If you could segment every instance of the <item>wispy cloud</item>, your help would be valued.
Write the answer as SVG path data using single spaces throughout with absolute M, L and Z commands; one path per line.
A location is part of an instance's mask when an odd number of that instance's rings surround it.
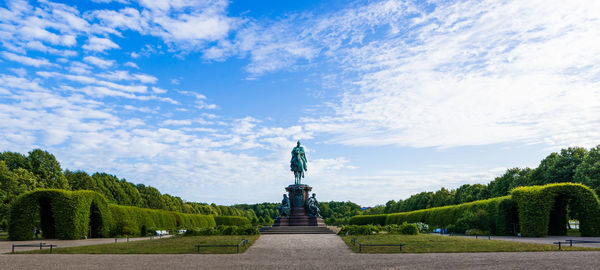
M 9 60 L 14 61 L 20 63 L 24 65 L 38 67 L 46 66 L 50 66 L 52 65 L 49 61 L 48 59 L 42 58 L 33 58 L 8 52 L 2 52 L 3 57 Z

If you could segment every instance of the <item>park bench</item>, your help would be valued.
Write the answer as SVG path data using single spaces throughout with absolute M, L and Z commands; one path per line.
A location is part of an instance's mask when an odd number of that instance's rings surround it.
M 43 247 L 48 247 L 50 248 L 50 252 L 51 254 L 54 247 L 57 247 L 57 245 L 42 243 L 38 243 L 40 244 L 12 244 L 12 253 L 16 252 L 15 251 L 15 247 L 39 247 L 41 251 Z
M 351 242 L 354 246 L 358 245 L 359 247 L 359 253 L 363 253 L 362 252 L 363 247 L 372 246 L 370 247 L 377 246 L 384 246 L 399 247 L 400 251 L 402 251 L 402 246 L 406 245 L 404 244 L 363 244 L 358 242 L 357 239 L 358 238 L 354 238 L 350 240 L 352 241 Z
M 557 244 L 558 246 L 558 250 L 561 250 L 562 246 L 562 244 L 569 244 L 570 247 L 572 247 L 575 242 L 575 244 L 588 243 L 600 243 L 600 241 L 582 240 L 578 240 L 568 239 L 563 242 L 559 241 L 557 242 L 553 242 L 553 244 Z
M 223 245 L 196 245 L 197 251 L 198 252 L 200 252 L 200 248 L 203 247 L 236 247 L 236 253 L 239 253 L 240 246 L 244 246 L 248 244 L 248 240 L 244 239 L 242 239 L 239 244 L 233 245 L 235 244 Z

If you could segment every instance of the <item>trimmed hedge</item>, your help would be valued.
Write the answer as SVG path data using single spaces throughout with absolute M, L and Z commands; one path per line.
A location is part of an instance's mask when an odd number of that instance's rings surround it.
M 359 215 L 351 217 L 349 221 L 349 224 L 354 225 L 386 225 L 387 214 L 381 214 L 377 215 Z
M 222 226 L 220 225 L 227 226 L 242 226 L 249 225 L 252 223 L 251 222 L 248 218 L 239 216 L 214 216 L 214 220 L 217 226 Z
M 175 212 L 109 204 L 103 196 L 93 191 L 69 191 L 54 189 L 30 191 L 15 199 L 11 205 L 9 221 L 9 239 L 14 240 L 29 240 L 33 238 L 33 230 L 39 223 L 45 238 L 72 239 L 80 239 L 90 234 L 90 224 L 92 228 L 91 236 L 96 237 L 105 237 L 119 235 L 128 235 L 132 236 L 145 235 L 152 230 L 165 230 L 174 231 L 180 228 L 207 228 L 216 226 L 214 218 L 209 215 L 187 214 Z
M 582 236 L 600 236 L 600 205 L 597 197 L 593 190 L 581 184 L 565 183 L 558 183 L 541 186 L 519 187 L 511 191 L 511 195 L 518 204 L 521 229 L 522 236 L 531 237 L 547 236 L 548 232 L 558 234 L 562 234 L 566 233 L 567 212 L 566 205 L 568 202 L 572 212 L 578 217 L 580 224 L 580 231 Z
M 26 193 L 15 199 L 11 204 L 11 208 L 9 220 L 9 239 L 14 240 L 29 240 L 33 238 L 33 229 L 39 224 L 43 233 L 43 236 L 47 238 L 70 239 L 79 239 L 88 235 L 90 224 L 90 213 L 94 214 L 93 235 L 100 237 L 107 237 L 109 234 L 109 226 L 111 218 L 111 213 L 108 209 L 106 199 L 98 193 L 91 191 L 69 191 L 54 189 L 46 189 L 44 190 L 38 190 Z
M 511 234 L 513 221 L 510 214 L 511 209 L 508 206 L 514 205 L 510 196 L 501 197 L 477 201 L 456 205 L 432 208 L 403 213 L 389 214 L 386 220 L 386 224 L 401 224 L 405 222 L 411 223 L 422 222 L 426 224 L 442 227 L 447 227 L 451 225 L 455 225 L 466 213 L 483 213 L 488 216 L 489 222 L 489 230 L 496 235 Z
M 350 218 L 350 224 L 359 225 L 375 224 L 374 225 L 413 223 L 421 222 L 438 227 L 453 228 L 462 232 L 466 229 L 476 229 L 488 231 L 495 235 L 512 235 L 518 222 L 521 235 L 527 237 L 535 237 L 546 236 L 547 234 L 566 235 L 567 221 L 567 210 L 570 210 L 571 216 L 579 218 L 580 224 L 580 231 L 582 236 L 600 236 L 600 202 L 594 191 L 584 185 L 571 183 L 558 183 L 541 186 L 519 187 L 511 191 L 511 195 L 450 206 L 439 207 L 399 213 L 379 215 L 360 215 Z M 478 223 L 479 228 L 475 227 L 467 228 L 464 227 Z
M 108 206 L 113 216 L 113 221 L 111 227 L 111 236 L 122 235 L 135 236 L 146 235 L 152 231 L 159 230 L 175 231 L 179 228 L 203 228 L 216 226 L 215 222 L 212 216 L 206 215 L 186 214 L 162 210 L 150 209 L 127 206 L 115 205 L 112 204 Z
M 512 234 L 512 227 L 513 221 L 511 213 L 516 205 L 509 196 L 505 196 L 486 200 L 483 200 L 457 205 L 432 208 L 400 213 L 377 215 L 363 215 L 355 216 L 350 219 L 350 224 L 359 225 L 373 224 L 378 225 L 412 223 L 421 222 L 430 225 L 442 227 L 446 227 L 456 224 L 459 219 L 467 212 L 475 212 L 482 210 L 489 215 L 491 230 L 498 235 L 505 235 Z

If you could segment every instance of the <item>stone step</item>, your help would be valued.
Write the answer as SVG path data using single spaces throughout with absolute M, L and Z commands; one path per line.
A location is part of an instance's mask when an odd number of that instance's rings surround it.
M 281 226 L 277 227 L 269 227 L 261 228 L 260 230 L 262 234 L 334 234 L 334 232 L 330 230 L 326 227 L 308 226 Z

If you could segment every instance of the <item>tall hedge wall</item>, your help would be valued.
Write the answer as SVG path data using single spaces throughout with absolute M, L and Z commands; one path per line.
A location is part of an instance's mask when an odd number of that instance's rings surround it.
M 375 224 L 379 225 L 422 222 L 430 225 L 444 227 L 455 224 L 466 212 L 477 213 L 483 213 L 489 219 L 491 233 L 498 235 L 511 235 L 517 222 L 519 226 L 521 235 L 527 237 L 538 237 L 550 234 L 565 235 L 567 228 L 567 213 L 570 209 L 570 215 L 579 219 L 581 236 L 600 236 L 600 202 L 593 190 L 581 184 L 565 183 L 559 183 L 540 186 L 520 187 L 511 191 L 511 195 L 461 204 L 399 213 L 379 215 L 361 215 L 352 217 L 349 222 L 356 225 Z
M 217 226 L 212 216 L 208 215 L 186 214 L 168 211 L 142 208 L 130 206 L 123 206 L 111 204 L 109 208 L 112 214 L 113 218 L 111 226 L 111 235 L 143 235 L 152 230 L 167 230 L 173 232 L 180 228 L 203 228 Z
M 507 235 L 512 233 L 512 226 L 513 222 L 511 212 L 515 205 L 512 201 L 510 195 L 501 197 L 471 202 L 458 205 L 439 207 L 401 213 L 389 214 L 386 220 L 386 224 L 401 224 L 405 222 L 411 223 L 420 222 L 435 226 L 446 227 L 450 225 L 456 224 L 457 220 L 463 216 L 466 212 L 476 212 L 482 209 L 489 218 L 491 233 L 498 235 Z
M 12 202 L 9 220 L 9 239 L 14 240 L 28 240 L 33 238 L 33 230 L 38 224 L 44 233 L 44 236 L 48 238 L 69 239 L 79 239 L 89 234 L 90 220 L 90 215 L 93 210 L 96 221 L 95 228 L 97 230 L 94 234 L 100 237 L 107 237 L 109 234 L 109 227 L 111 215 L 105 198 L 93 191 L 69 191 L 54 189 L 48 189 L 44 190 L 38 190 L 26 193 L 20 196 Z
M 142 235 L 153 229 L 174 231 L 180 228 L 203 228 L 216 226 L 214 218 L 209 215 L 186 214 L 174 212 L 108 204 L 106 199 L 98 193 L 93 191 L 69 191 L 53 189 L 30 191 L 20 196 L 12 202 L 9 220 L 9 239 L 14 240 L 29 240 L 33 238 L 33 231 L 36 225 L 39 225 L 46 238 L 70 239 L 80 239 L 90 234 L 89 228 L 92 227 L 92 237 L 105 237 L 119 235 Z
M 248 218 L 244 217 L 236 216 L 214 216 L 214 220 L 215 220 L 217 227 L 218 225 L 233 226 L 242 226 L 251 224 L 251 222 Z
M 570 205 L 571 212 L 578 217 L 580 224 L 580 231 L 582 236 L 600 236 L 600 206 L 598 198 L 594 192 L 589 188 L 581 184 L 565 183 L 560 183 L 541 186 L 519 187 L 511 191 L 511 195 L 517 203 L 519 208 L 519 217 L 522 236 L 533 237 L 545 236 L 549 233 L 562 234 L 566 233 L 567 212 L 566 205 Z
M 482 200 L 458 205 L 439 207 L 400 213 L 377 215 L 363 215 L 355 216 L 350 219 L 350 224 L 360 225 L 371 224 L 383 225 L 390 224 L 401 224 L 405 222 L 411 223 L 422 222 L 430 225 L 444 227 L 455 224 L 460 217 L 466 212 L 475 212 L 483 209 L 490 219 L 492 233 L 499 235 L 507 235 L 512 234 L 512 225 L 514 221 L 512 217 L 512 212 L 515 211 L 516 204 L 512 201 L 510 196 L 505 196 L 486 200 Z

